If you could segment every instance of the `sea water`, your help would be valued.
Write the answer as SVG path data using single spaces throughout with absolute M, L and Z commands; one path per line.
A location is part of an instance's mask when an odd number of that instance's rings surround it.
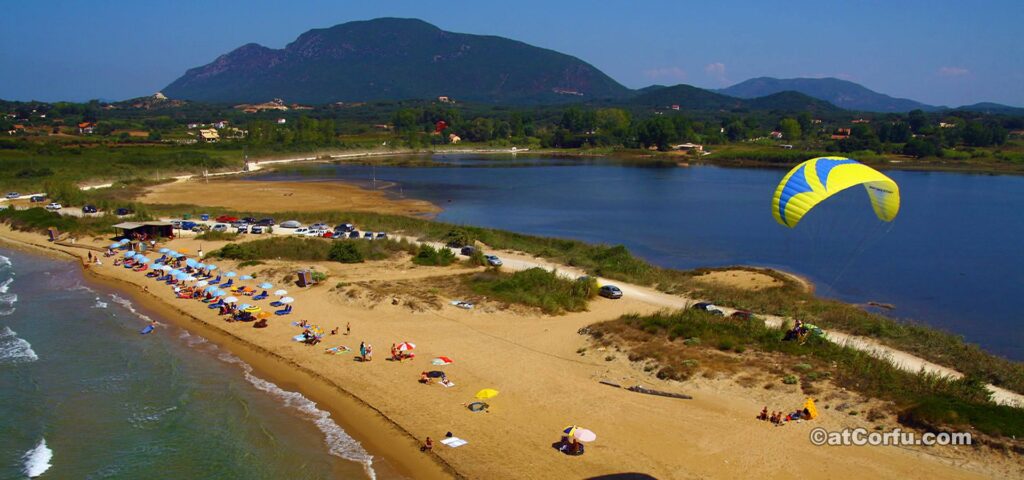
M 374 459 L 324 411 L 297 392 L 287 391 L 261 378 L 249 365 L 199 336 L 177 328 L 112 291 L 87 284 L 77 264 L 0 248 L 0 478 L 129 478 L 364 479 L 376 476 Z M 153 334 L 139 335 L 139 330 L 154 319 L 160 325 Z

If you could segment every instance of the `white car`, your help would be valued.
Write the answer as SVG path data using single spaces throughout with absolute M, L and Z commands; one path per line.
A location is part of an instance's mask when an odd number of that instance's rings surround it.
M 53 202 L 44 207 L 48 210 L 52 211 L 56 211 L 62 209 L 62 205 L 61 204 L 56 202 Z
M 316 229 L 310 228 L 306 234 L 308 236 L 318 237 L 322 237 L 326 230 L 320 229 Z
M 312 225 L 311 224 L 310 229 L 319 230 L 325 230 L 329 228 L 328 224 L 322 223 L 316 223 Z
M 6 198 L 9 199 L 16 199 L 20 198 L 20 194 L 16 192 L 10 192 L 6 194 Z
M 217 224 L 212 227 L 212 231 L 221 232 L 226 232 L 228 228 L 227 224 L 219 223 L 221 224 Z
M 294 230 L 293 234 L 298 235 L 308 235 L 310 229 L 303 227 L 302 228 L 298 228 Z

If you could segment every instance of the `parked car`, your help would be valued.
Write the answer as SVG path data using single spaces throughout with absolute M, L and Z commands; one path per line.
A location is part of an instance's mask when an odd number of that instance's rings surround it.
M 364 232 L 363 238 L 366 239 L 372 240 L 374 237 L 374 236 L 373 232 Z
M 221 232 L 226 232 L 228 228 L 228 225 L 223 223 L 217 223 L 219 224 L 215 224 L 212 228 L 212 231 Z
M 623 297 L 623 293 L 617 286 L 611 285 L 604 285 L 599 290 L 599 295 L 606 298 L 613 299 L 619 299 Z
M 240 220 L 236 217 L 231 216 L 227 215 L 223 215 L 216 217 L 215 221 L 222 223 L 232 223 L 237 221 Z
M 180 224 L 179 228 L 185 230 L 192 230 L 198 225 L 196 222 L 192 221 L 181 221 Z
M 355 230 L 349 232 L 348 238 L 355 239 L 361 238 L 360 237 L 360 232 Z
M 86 205 L 82 207 L 82 212 L 85 213 L 97 213 L 97 210 L 98 211 L 96 207 L 92 205 Z
M 246 225 L 247 226 L 242 226 L 236 227 L 235 233 L 238 234 L 244 234 L 248 233 L 248 226 Z
M 466 246 L 461 248 L 460 253 L 465 256 L 471 256 L 476 252 L 476 248 L 472 246 Z
M 334 238 L 334 232 L 333 232 L 329 230 L 323 232 L 321 236 L 325 238 Z
M 724 312 L 718 307 L 708 302 L 699 302 L 690 307 L 693 309 L 704 311 L 717 316 L 724 316 Z
M 201 221 L 209 221 L 210 217 L 210 215 L 205 213 L 199 215 Z
M 293 234 L 298 235 L 305 235 L 309 232 L 308 228 L 301 227 L 303 228 L 296 228 L 293 233 Z M 282 223 L 282 228 L 290 228 L 284 226 L 284 223 Z
M 327 224 L 320 222 L 316 223 L 315 223 L 309 227 L 309 228 L 317 230 L 326 230 L 330 228 Z
M 45 208 L 48 210 L 53 211 L 57 211 L 61 209 L 62 209 L 62 205 L 60 203 L 54 202 L 50 202 Z
M 203 224 L 197 224 L 193 227 L 192 227 L 191 231 L 198 233 L 202 233 L 210 230 L 210 229 L 209 225 Z
M 20 194 L 16 192 L 10 192 L 6 194 L 6 198 L 9 199 L 16 199 L 20 198 Z
M 292 229 L 296 229 L 302 227 L 301 223 L 295 220 L 290 220 L 288 221 L 283 222 L 279 225 L 281 228 Z
M 386 232 L 377 232 L 376 237 L 376 239 L 387 239 L 388 237 L 388 236 Z
M 244 217 L 240 220 L 248 224 L 256 224 L 258 220 L 253 217 Z
M 251 227 L 250 233 L 254 234 L 262 234 L 263 232 L 263 227 L 262 227 L 258 225 Z
M 493 267 L 500 267 L 503 263 L 501 259 L 495 255 L 485 255 L 484 259 L 485 258 L 488 264 Z
M 344 223 L 336 226 L 335 228 L 336 232 L 338 230 L 345 232 L 350 232 L 354 230 L 355 230 L 355 226 L 349 223 Z
M 34 195 L 30 197 L 30 202 L 34 203 L 38 203 L 46 201 L 46 197 L 42 195 Z
M 731 314 L 730 317 L 742 320 L 748 320 L 754 317 L 751 311 L 745 310 L 737 310 Z
M 182 221 L 178 220 L 171 220 L 169 223 L 171 224 L 173 228 L 178 229 L 182 228 L 181 225 L 182 225 Z M 83 207 L 83 212 L 85 212 L 85 207 Z
M 256 221 L 257 225 L 265 227 L 274 226 L 275 222 L 273 218 L 263 218 L 257 222 Z
M 132 212 L 130 209 L 126 208 L 118 208 L 115 213 L 119 216 L 125 216 L 131 214 Z

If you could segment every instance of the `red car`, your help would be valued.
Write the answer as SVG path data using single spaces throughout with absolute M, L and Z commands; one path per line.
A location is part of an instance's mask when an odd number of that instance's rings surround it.
M 215 220 L 220 223 L 233 223 L 238 221 L 239 219 L 236 217 L 226 215 L 222 215 L 218 217 Z

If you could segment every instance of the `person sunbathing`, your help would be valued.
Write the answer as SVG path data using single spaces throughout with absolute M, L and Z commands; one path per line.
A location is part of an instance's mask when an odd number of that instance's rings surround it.
M 758 420 L 762 420 L 763 421 L 768 420 L 768 413 L 766 405 L 761 412 L 757 417 Z

